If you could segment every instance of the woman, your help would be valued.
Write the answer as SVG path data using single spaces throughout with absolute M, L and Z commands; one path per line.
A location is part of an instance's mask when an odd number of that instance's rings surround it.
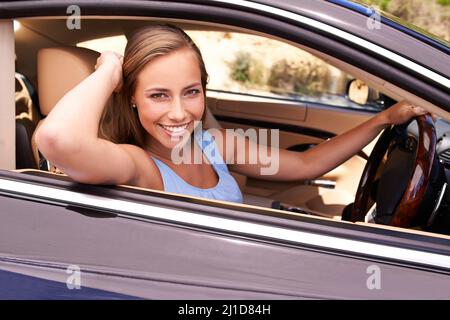
M 233 170 L 246 176 L 258 177 L 266 163 L 259 157 L 252 163 L 251 156 L 260 154 L 261 146 L 240 135 L 228 135 L 225 130 L 206 131 L 200 129 L 205 111 L 205 95 L 208 76 L 199 50 L 189 37 L 179 28 L 167 25 L 146 27 L 136 32 L 127 44 L 124 57 L 112 52 L 104 52 L 98 59 L 95 71 L 60 100 L 39 129 L 36 136 L 38 147 L 46 158 L 76 181 L 94 184 L 123 184 L 228 201 L 242 202 L 242 195 L 236 182 L 230 174 L 226 165 L 232 163 Z M 279 161 L 276 171 L 264 176 L 265 179 L 289 181 L 311 179 L 322 175 L 349 159 L 379 134 L 386 126 L 403 123 L 425 111 L 421 108 L 402 102 L 382 112 L 361 125 L 314 148 L 301 153 L 279 149 L 271 150 L 269 156 L 275 152 Z M 174 155 L 181 153 L 185 161 L 175 161 Z M 113 94 L 112 105 L 108 102 Z M 200 161 L 194 158 L 200 154 Z

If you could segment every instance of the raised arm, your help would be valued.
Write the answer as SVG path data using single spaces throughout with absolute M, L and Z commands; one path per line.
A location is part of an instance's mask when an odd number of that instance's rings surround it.
M 87 183 L 112 184 L 124 184 L 131 183 L 136 177 L 136 165 L 132 153 L 137 153 L 139 148 L 131 145 L 119 145 L 103 139 L 98 138 L 98 128 L 103 110 L 109 98 L 115 89 L 122 83 L 122 56 L 112 52 L 104 52 L 97 61 L 96 71 L 71 90 L 60 100 L 47 117 L 36 133 L 36 139 L 38 147 L 44 156 L 50 161 L 76 181 Z
M 403 101 L 380 113 L 376 116 L 356 127 L 344 133 L 329 140 L 323 142 L 317 146 L 304 152 L 297 152 L 280 149 L 272 150 L 272 152 L 278 152 L 278 157 L 272 154 L 267 157 L 274 161 L 279 161 L 276 171 L 272 174 L 262 176 L 262 178 L 269 180 L 283 180 L 287 181 L 298 180 L 307 180 L 316 178 L 335 168 L 353 156 L 377 136 L 383 129 L 392 124 L 401 124 L 418 115 L 426 113 L 422 108 L 414 106 L 405 101 Z M 254 177 L 261 176 L 261 168 L 267 167 L 267 160 L 265 164 L 260 161 L 255 165 L 247 164 L 236 164 L 231 167 L 235 170 L 240 173 Z M 245 139 L 246 145 L 245 150 L 246 154 L 254 153 L 259 154 L 259 150 L 260 146 L 246 138 L 239 139 Z M 234 149 L 234 163 L 237 163 L 236 159 L 238 152 L 242 152 L 242 150 Z

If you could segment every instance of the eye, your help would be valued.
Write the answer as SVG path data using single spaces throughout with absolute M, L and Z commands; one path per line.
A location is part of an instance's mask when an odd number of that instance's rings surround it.
M 168 97 L 166 93 L 161 92 L 155 93 L 154 93 L 148 96 L 152 99 L 158 100 L 167 98 Z
M 185 95 L 188 96 L 195 96 L 200 93 L 200 90 L 198 89 L 189 89 L 186 93 Z

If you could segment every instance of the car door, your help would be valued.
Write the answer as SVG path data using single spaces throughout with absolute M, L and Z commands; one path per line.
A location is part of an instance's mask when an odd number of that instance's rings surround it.
M 450 241 L 449 237 L 416 233 L 405 229 L 360 225 L 275 210 L 236 205 L 197 198 L 191 198 L 136 188 L 80 185 L 65 177 L 34 170 L 24 170 L 19 173 L 0 170 L 0 276 L 0 299 L 263 299 L 449 299 Z

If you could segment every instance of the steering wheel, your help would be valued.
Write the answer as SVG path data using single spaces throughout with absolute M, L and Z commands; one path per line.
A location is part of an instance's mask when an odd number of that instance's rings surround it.
M 419 130 L 418 140 L 408 135 L 407 130 L 408 124 L 398 125 L 385 129 L 375 146 L 366 164 L 359 183 L 353 207 L 352 206 L 350 222 L 363 221 L 368 209 L 371 192 L 373 188 L 377 189 L 376 201 L 377 205 L 375 222 L 400 227 L 410 227 L 418 221 L 419 212 L 424 211 L 420 206 L 425 196 L 432 174 L 433 163 L 435 156 L 437 139 L 433 120 L 430 115 L 422 115 L 415 118 Z M 379 181 L 374 181 L 387 151 L 387 156 Z
M 16 80 L 20 85 L 21 86 L 20 90 L 19 90 L 15 92 L 16 114 L 17 117 L 22 119 L 23 118 L 27 118 L 31 120 L 30 116 L 32 112 L 32 100 L 28 91 L 25 85 L 21 79 L 16 76 Z M 17 89 L 17 83 L 16 85 L 16 91 Z

